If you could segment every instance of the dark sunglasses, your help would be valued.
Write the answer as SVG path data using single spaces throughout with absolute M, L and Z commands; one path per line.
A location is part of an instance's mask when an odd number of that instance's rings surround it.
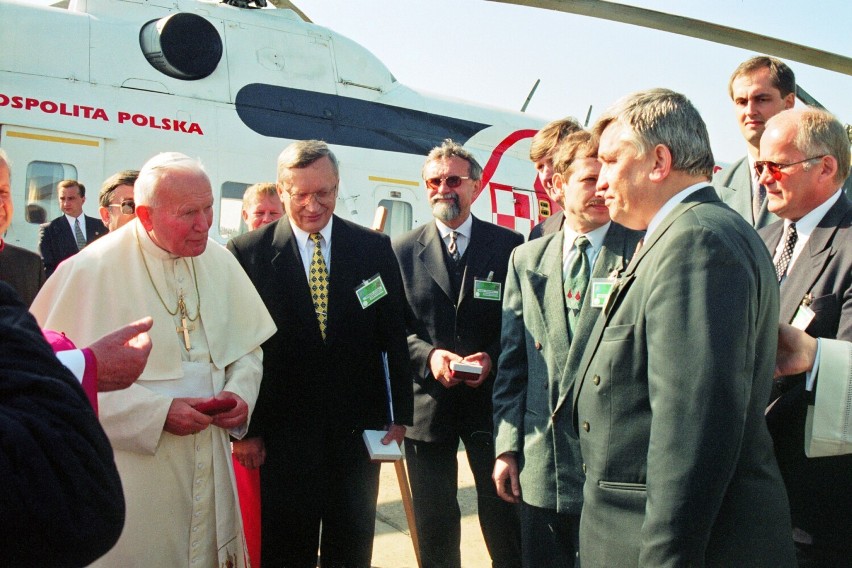
M 785 164 L 781 164 L 770 161 L 756 161 L 754 164 L 754 168 L 758 176 L 759 177 L 763 175 L 764 168 L 768 170 L 770 174 L 776 181 L 780 181 L 782 177 L 782 173 L 781 170 L 789 167 L 795 165 L 826 157 L 822 155 L 809 158 L 796 162 Z
M 118 204 L 112 204 L 108 207 L 119 207 L 122 214 L 130 215 L 135 213 L 135 202 L 132 200 L 126 200 Z
M 468 176 L 457 176 L 453 176 L 443 177 L 444 178 L 437 177 L 425 179 L 425 183 L 427 187 L 434 190 L 438 190 L 440 187 L 442 182 L 444 182 L 448 188 L 453 189 L 458 188 L 463 181 L 471 178 Z

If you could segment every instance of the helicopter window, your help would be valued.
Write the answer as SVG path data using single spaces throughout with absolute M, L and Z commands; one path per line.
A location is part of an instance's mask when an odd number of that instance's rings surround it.
M 25 212 L 25 218 L 28 223 L 41 224 L 60 215 L 60 211 L 56 191 L 56 187 L 59 182 L 66 179 L 77 179 L 77 168 L 70 164 L 39 161 L 33 161 L 28 164 L 26 173 L 25 200 L 26 205 Z
M 412 228 L 413 212 L 411 204 L 407 202 L 385 199 L 379 201 L 379 206 L 385 207 L 388 212 L 384 227 L 383 232 L 391 237 L 394 237 L 408 231 Z
M 222 183 L 220 194 L 219 229 L 219 233 L 222 238 L 227 239 L 237 236 L 248 231 L 241 215 L 243 195 L 246 189 L 252 184 L 237 182 L 229 182 Z

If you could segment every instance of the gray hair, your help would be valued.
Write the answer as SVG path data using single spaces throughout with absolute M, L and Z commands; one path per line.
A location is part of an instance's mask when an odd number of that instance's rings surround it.
M 294 142 L 285 148 L 278 157 L 277 166 L 277 182 L 283 186 L 290 183 L 288 170 L 305 168 L 324 157 L 328 157 L 332 165 L 335 176 L 339 178 L 339 166 L 335 155 L 324 141 L 316 140 L 304 140 Z
M 482 168 L 472 154 L 461 145 L 450 139 L 445 139 L 440 146 L 433 148 L 428 154 L 420 175 L 425 178 L 425 171 L 428 164 L 437 160 L 455 157 L 462 159 L 468 162 L 469 166 L 469 177 L 473 180 L 480 180 L 482 176 Z
M 7 167 L 7 168 L 11 169 L 10 166 L 10 161 L 9 161 L 7 153 L 1 147 L 0 150 L 0 162 L 4 163 Z
M 203 176 L 209 182 L 209 178 L 200 161 L 177 152 L 165 152 L 157 155 L 146 162 L 141 169 L 134 185 L 134 200 L 137 205 L 145 205 L 151 207 L 156 207 L 158 203 L 155 191 L 159 181 L 168 171 L 183 171 L 195 173 Z
M 672 170 L 682 171 L 692 176 L 701 176 L 710 179 L 715 164 L 705 123 L 691 102 L 683 95 L 667 89 L 652 89 L 629 95 L 619 100 L 599 118 L 593 129 L 594 134 L 599 137 L 609 124 L 616 123 L 628 127 L 631 132 L 630 139 L 636 147 L 638 156 L 642 156 L 659 144 L 666 146 L 672 154 Z
M 850 171 L 850 145 L 846 130 L 837 118 L 825 110 L 812 107 L 786 110 L 778 114 L 778 121 L 790 120 L 794 122 L 797 130 L 794 142 L 795 147 L 808 157 L 827 155 L 833 156 L 837 162 L 838 168 L 834 179 L 838 184 L 842 184 L 848 176 Z M 804 169 L 812 168 L 812 161 L 802 165 Z

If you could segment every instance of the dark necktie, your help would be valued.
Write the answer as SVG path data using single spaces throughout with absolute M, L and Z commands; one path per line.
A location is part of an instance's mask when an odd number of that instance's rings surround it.
M 775 265 L 777 279 L 780 283 L 786 272 L 792 257 L 795 245 L 797 241 L 797 233 L 795 223 L 790 223 L 787 229 L 784 248 L 781 253 Z
M 82 232 L 79 221 L 79 218 L 76 218 L 74 226 L 75 238 L 78 250 L 82 250 L 86 245 L 86 240 Z
M 753 217 L 756 224 L 761 211 L 762 206 L 766 196 L 766 189 L 763 185 L 758 183 L 753 195 L 753 200 L 752 204 L 753 210 Z
M 323 340 L 327 339 L 326 338 L 327 314 L 328 310 L 328 294 L 329 286 L 327 266 L 323 257 L 320 245 L 321 237 L 320 233 L 313 233 L 309 236 L 315 245 L 309 272 L 310 276 L 309 281 L 312 298 L 316 313 L 319 326 Z
M 589 284 L 591 269 L 589 261 L 585 251 L 591 243 L 585 235 L 579 235 L 574 242 L 577 252 L 571 263 L 567 268 L 563 284 L 568 316 L 569 333 L 572 337 L 579 315 L 580 309 Z
M 450 240 L 447 249 L 453 261 L 458 262 L 461 256 L 458 250 L 457 239 L 458 232 L 452 230 L 449 236 Z

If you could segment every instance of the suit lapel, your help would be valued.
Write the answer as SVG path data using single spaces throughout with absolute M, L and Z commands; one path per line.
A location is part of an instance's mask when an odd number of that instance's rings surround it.
M 592 269 L 592 278 L 607 278 L 616 273 L 621 273 L 625 267 L 625 257 L 630 253 L 626 249 L 625 229 L 619 225 L 612 224 L 606 235 L 603 245 Z M 566 401 L 576 375 L 572 370 L 578 368 L 588 343 L 583 341 L 573 341 L 568 351 L 567 362 L 560 376 L 560 398 L 554 411 L 558 410 Z M 584 298 L 584 305 L 580 315 L 574 337 L 586 337 L 590 338 L 596 322 L 600 315 L 600 310 L 590 307 L 591 295 L 587 293 Z
M 834 249 L 832 245 L 834 236 L 843 218 L 852 207 L 842 194 L 841 199 L 831 207 L 812 233 L 807 243 L 794 264 L 792 270 L 782 284 L 780 289 L 781 299 L 780 321 L 787 323 L 791 322 L 806 293 L 810 291 L 821 276 L 826 266 L 834 254 Z M 778 238 L 774 242 L 777 247 Z M 783 227 L 783 223 L 778 224 Z
M 332 230 L 331 249 L 331 265 L 329 283 L 329 309 L 327 325 L 327 344 L 331 345 L 336 337 L 340 335 L 338 331 L 347 316 L 346 307 L 354 303 L 356 279 L 363 271 L 360 267 L 358 261 L 360 255 L 357 249 L 359 243 L 351 231 L 340 218 L 335 217 Z M 374 274 L 364 274 L 365 277 L 370 277 Z
M 293 299 L 290 306 L 302 322 L 305 330 L 314 330 L 309 332 L 317 341 L 322 342 L 321 334 L 313 305 L 313 301 L 296 240 L 289 221 L 286 217 L 277 222 L 271 246 L 273 251 L 271 259 L 271 264 L 281 283 L 282 288 L 289 291 L 287 296 Z
M 546 248 L 535 270 L 529 270 L 528 276 L 538 308 L 545 326 L 546 335 L 555 353 L 568 353 L 570 348 L 568 336 L 567 320 L 563 295 L 562 258 L 563 254 L 563 233 L 559 232 L 551 241 Z M 564 374 L 566 359 L 556 357 L 557 371 L 560 377 Z
M 443 254 L 443 249 L 444 245 L 437 228 L 434 222 L 429 222 L 424 228 L 419 236 L 418 242 L 422 245 L 423 248 L 417 257 L 432 278 L 446 295 L 455 306 L 457 298 L 453 296 L 452 287 L 447 270 Z
M 608 324 L 633 282 L 637 268 L 644 258 L 676 220 L 690 209 L 702 203 L 708 202 L 719 201 L 714 189 L 709 185 L 695 191 L 674 207 L 655 230 L 651 237 L 646 239 L 641 249 L 633 256 L 624 273 L 614 288 L 606 305 L 596 323 L 591 334 L 576 376 L 578 381 L 574 389 L 573 406 L 575 412 L 579 392 L 582 388 L 584 379 L 604 332 Z

